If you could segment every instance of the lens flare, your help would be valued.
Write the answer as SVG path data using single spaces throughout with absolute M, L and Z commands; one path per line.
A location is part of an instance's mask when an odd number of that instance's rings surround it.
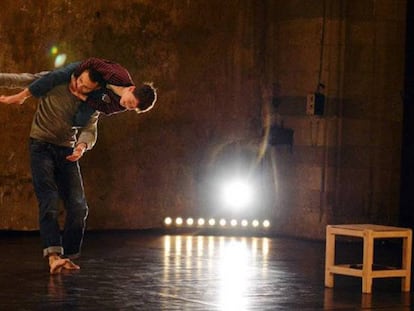
M 58 52 L 58 47 L 57 46 L 53 46 L 50 48 L 50 52 L 52 55 L 56 55 Z
M 65 54 L 60 54 L 56 56 L 54 64 L 55 68 L 57 68 L 63 66 L 65 64 L 67 57 L 67 55 Z

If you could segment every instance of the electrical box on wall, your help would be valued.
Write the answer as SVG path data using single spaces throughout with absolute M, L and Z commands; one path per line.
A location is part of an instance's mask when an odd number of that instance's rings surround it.
M 307 95 L 306 112 L 307 115 L 317 115 L 322 116 L 324 113 L 325 96 L 321 93 L 317 92 L 315 93 L 311 93 Z
M 307 95 L 306 112 L 307 115 L 314 115 L 315 99 L 315 94 L 313 93 L 311 93 Z

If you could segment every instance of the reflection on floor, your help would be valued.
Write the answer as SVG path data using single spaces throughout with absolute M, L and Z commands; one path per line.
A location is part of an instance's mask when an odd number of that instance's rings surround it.
M 48 274 L 47 262 L 42 259 L 38 235 L 19 235 L 2 232 L 0 236 L 2 251 L 0 255 L 0 310 L 220 310 L 225 311 L 272 310 L 410 310 L 412 293 L 400 293 L 400 279 L 375 279 L 372 295 L 361 294 L 361 282 L 359 278 L 337 276 L 335 280 L 335 289 L 324 289 L 324 263 L 325 247 L 324 242 L 307 241 L 287 238 L 213 236 L 195 235 L 167 235 L 153 232 L 103 233 L 88 232 L 85 239 L 82 258 L 79 262 L 81 270 L 52 276 Z M 361 255 L 361 247 L 356 243 L 348 243 L 341 248 L 340 259 L 358 261 Z M 391 243 L 385 243 L 376 248 L 378 255 L 392 261 L 398 261 L 397 247 Z

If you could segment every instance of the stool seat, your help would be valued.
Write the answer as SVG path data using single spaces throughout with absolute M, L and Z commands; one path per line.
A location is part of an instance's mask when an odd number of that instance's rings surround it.
M 340 225 L 327 225 L 326 230 L 326 246 L 325 269 L 325 286 L 332 288 L 334 285 L 334 274 L 358 277 L 362 277 L 362 293 L 371 293 L 373 278 L 401 277 L 401 290 L 405 292 L 410 291 L 411 273 L 412 229 L 406 228 L 369 224 L 342 224 Z M 402 261 L 401 268 L 375 265 L 373 261 L 374 259 L 374 239 L 397 238 L 402 239 Z M 363 239 L 363 264 L 335 264 L 335 240 L 336 236 L 341 236 L 358 237 Z

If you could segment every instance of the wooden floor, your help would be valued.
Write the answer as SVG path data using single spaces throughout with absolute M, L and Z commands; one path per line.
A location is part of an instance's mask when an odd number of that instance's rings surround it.
M 374 281 L 372 295 L 361 294 L 361 282 L 359 278 L 340 276 L 335 279 L 335 289 L 324 289 L 324 267 L 325 243 L 278 237 L 254 237 L 180 234 L 170 235 L 158 232 L 108 232 L 102 233 L 88 232 L 85 239 L 80 271 L 50 276 L 45 260 L 41 258 L 40 240 L 37 234 L 13 234 L 2 231 L 0 238 L 2 249 L 0 256 L 0 310 L 195 310 L 247 311 L 282 310 L 410 310 L 412 293 L 400 293 L 400 282 L 396 279 L 379 279 Z M 351 242 L 342 246 L 340 257 L 357 262 L 360 255 L 360 245 Z M 398 247 L 384 242 L 377 252 L 388 260 L 398 261 Z

